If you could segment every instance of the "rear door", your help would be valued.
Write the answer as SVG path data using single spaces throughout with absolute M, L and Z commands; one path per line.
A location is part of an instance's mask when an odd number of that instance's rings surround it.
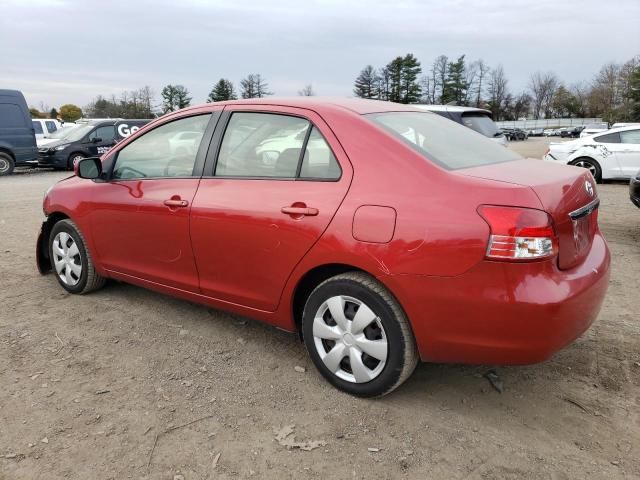
M 620 137 L 621 141 L 620 148 L 617 154 L 618 161 L 621 173 L 625 177 L 634 177 L 640 168 L 640 129 L 634 129 L 620 132 Z
M 296 108 L 234 105 L 226 108 L 215 137 L 217 148 L 210 148 L 205 173 L 194 199 L 191 214 L 191 238 L 199 274 L 201 292 L 217 299 L 266 311 L 273 311 L 277 308 L 284 285 L 296 265 L 325 231 L 348 190 L 352 174 L 351 165 L 332 132 L 318 114 L 308 110 Z

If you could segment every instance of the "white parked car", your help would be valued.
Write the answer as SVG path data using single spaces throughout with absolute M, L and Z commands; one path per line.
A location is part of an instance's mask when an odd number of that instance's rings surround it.
M 551 143 L 543 158 L 546 161 L 577 166 L 589 169 L 596 181 L 600 182 L 604 179 L 628 179 L 634 177 L 640 168 L 640 126 L 618 128 L 609 130 L 604 133 L 597 134 L 562 143 Z
M 580 134 L 580 138 L 584 137 L 589 136 L 607 131 L 609 128 L 609 124 L 606 122 L 599 122 L 597 123 L 587 124 Z
M 55 119 L 32 119 L 32 124 L 37 141 L 44 138 L 49 138 L 51 134 L 62 128 L 62 123 Z

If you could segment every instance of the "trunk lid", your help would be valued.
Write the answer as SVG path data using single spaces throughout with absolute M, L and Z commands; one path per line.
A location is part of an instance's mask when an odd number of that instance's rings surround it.
M 488 165 L 459 170 L 459 174 L 529 187 L 534 191 L 541 203 L 541 208 L 552 216 L 559 241 L 559 252 L 558 265 L 560 269 L 569 269 L 581 263 L 589 252 L 593 238 L 597 230 L 598 198 L 595 181 L 587 169 L 556 164 L 533 159 L 523 159 L 515 161 Z

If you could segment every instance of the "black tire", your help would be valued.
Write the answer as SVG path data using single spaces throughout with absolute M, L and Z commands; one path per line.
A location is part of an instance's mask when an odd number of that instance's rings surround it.
M 347 272 L 333 277 L 323 282 L 314 289 L 307 299 L 303 313 L 302 330 L 305 345 L 313 362 L 323 376 L 338 389 L 359 397 L 378 397 L 389 393 L 398 387 L 411 375 L 419 361 L 417 349 L 409 321 L 398 302 L 382 284 L 369 275 L 359 272 Z M 353 298 L 369 307 L 380 323 L 387 342 L 387 350 L 385 363 L 377 375 L 372 380 L 361 383 L 345 380 L 329 369 L 320 357 L 314 336 L 314 321 L 316 314 L 326 301 L 336 296 Z M 340 364 L 341 365 L 350 357 L 345 357 Z M 343 368 L 350 369 L 350 358 L 347 366 Z M 368 356 L 361 352 L 363 360 Z M 368 357 L 368 361 L 372 359 L 376 362 L 375 357 Z
M 61 286 L 70 293 L 77 294 L 85 294 L 101 288 L 104 284 L 106 279 L 97 273 L 91 256 L 86 247 L 86 242 L 82 234 L 73 221 L 65 219 L 57 222 L 53 227 L 50 234 L 48 247 L 52 270 Z M 78 247 L 78 254 L 73 260 L 77 266 L 81 266 L 81 274 L 73 279 L 78 281 L 74 284 L 68 284 L 62 279 L 56 268 L 56 252 L 54 252 L 54 243 L 59 233 L 65 233 L 69 235 Z
M 68 160 L 67 165 L 67 169 L 70 170 L 74 170 L 74 162 L 77 160 L 78 161 L 85 158 L 89 158 L 87 156 L 81 153 L 77 152 L 70 154 Z
M 597 184 L 602 183 L 602 171 L 601 167 L 597 161 L 589 157 L 580 157 L 571 162 L 571 165 L 578 166 L 589 169 Z
M 14 160 L 10 155 L 0 151 L 0 176 L 10 175 L 14 172 L 15 164 Z

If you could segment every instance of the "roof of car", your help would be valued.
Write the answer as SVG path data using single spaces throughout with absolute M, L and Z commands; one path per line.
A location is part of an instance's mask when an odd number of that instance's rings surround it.
M 409 105 L 370 99 L 335 97 L 323 97 L 317 96 L 307 97 L 301 96 L 299 97 L 269 97 L 217 102 L 217 104 L 230 105 L 266 105 L 283 106 L 305 108 L 320 112 L 321 111 L 335 109 L 346 109 L 358 114 L 376 113 L 398 111 L 418 111 L 415 105 Z M 203 105 L 191 107 L 192 108 L 197 108 Z

